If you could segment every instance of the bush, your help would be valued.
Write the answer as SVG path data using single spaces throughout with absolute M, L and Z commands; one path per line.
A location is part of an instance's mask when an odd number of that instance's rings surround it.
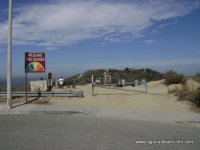
M 166 72 L 164 76 L 165 80 L 165 82 L 167 85 L 174 84 L 185 84 L 186 81 L 184 75 L 176 73 L 175 71 L 170 71 Z
M 198 107 L 200 107 L 200 89 L 199 87 L 196 91 L 192 92 L 191 96 L 189 97 L 190 101 L 196 105 Z
M 196 74 L 194 78 L 194 80 L 200 83 L 200 72 L 196 73 Z
M 0 88 L 0 92 L 4 91 L 4 90 L 1 86 Z
M 192 93 L 188 91 L 186 87 L 187 86 L 183 86 L 183 89 L 178 91 L 176 94 L 177 97 L 178 95 L 178 99 L 181 100 L 189 100 L 189 95 Z
M 191 102 L 196 106 L 200 108 L 200 88 L 199 88 L 195 91 L 190 92 L 186 89 L 188 88 L 183 88 L 182 90 L 177 93 L 179 101 L 180 100 L 187 100 Z

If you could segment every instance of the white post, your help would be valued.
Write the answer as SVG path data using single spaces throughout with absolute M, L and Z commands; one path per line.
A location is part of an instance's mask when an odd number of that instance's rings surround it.
M 58 80 L 59 79 L 55 78 L 55 82 L 56 90 L 58 87 Z
M 106 72 L 104 72 L 104 85 L 106 85 Z
M 9 11 L 8 18 L 9 16 L 8 23 L 8 51 L 7 66 L 7 106 L 10 110 L 12 107 L 12 90 L 11 92 L 12 88 L 12 0 L 9 0 Z
M 92 85 L 94 82 L 94 78 L 92 74 L 91 79 Z
M 148 92 L 148 85 L 146 81 L 145 83 L 145 88 L 147 94 Z
M 92 86 L 92 96 L 94 96 L 94 76 L 92 74 L 91 78 Z

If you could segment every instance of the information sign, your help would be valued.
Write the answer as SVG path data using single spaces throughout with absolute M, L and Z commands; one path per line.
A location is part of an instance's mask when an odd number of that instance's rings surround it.
M 25 72 L 28 73 L 41 73 L 45 72 L 45 53 L 38 53 L 26 52 L 25 55 Z

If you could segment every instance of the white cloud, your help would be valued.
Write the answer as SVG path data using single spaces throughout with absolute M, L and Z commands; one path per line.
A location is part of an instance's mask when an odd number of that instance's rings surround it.
M 190 13 L 193 9 L 199 8 L 200 4 L 199 0 L 186 1 L 176 0 L 178 1 L 168 0 L 165 1 L 161 0 L 146 0 L 129 2 L 121 1 L 116 2 L 114 1 L 109 2 L 94 0 L 96 1 L 88 1 L 81 0 L 77 1 L 60 1 L 56 3 L 38 4 L 19 6 L 13 10 L 15 10 L 13 22 L 13 42 L 17 45 L 31 45 L 51 47 L 54 46 L 64 46 L 76 43 L 80 41 L 102 37 L 104 39 L 108 41 L 119 41 L 125 39 L 115 38 L 112 35 L 128 34 L 135 38 L 142 36 L 144 34 L 145 30 L 152 26 L 155 22 L 180 16 Z M 7 42 L 7 22 L 0 22 L 0 42 L 6 44 Z

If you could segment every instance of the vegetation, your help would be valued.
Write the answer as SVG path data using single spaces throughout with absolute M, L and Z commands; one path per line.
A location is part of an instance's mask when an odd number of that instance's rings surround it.
M 194 75 L 194 80 L 200 83 L 200 72 L 198 72 L 199 73 L 196 73 L 195 77 Z
M 174 71 L 167 71 L 164 75 L 165 80 L 165 84 L 169 85 L 172 84 L 182 84 L 183 89 L 177 90 L 175 92 L 177 95 L 179 100 L 186 100 L 190 102 L 196 106 L 200 108 L 200 88 L 196 89 L 197 90 L 192 90 L 187 87 L 186 80 L 186 78 L 181 74 L 179 74 Z M 200 82 L 200 73 L 198 73 L 193 77 L 193 81 L 194 80 L 198 82 Z
M 175 92 L 178 97 L 178 100 L 182 100 L 180 101 L 184 100 L 188 100 L 190 95 L 190 93 L 185 86 L 182 87 L 184 88 L 180 90 Z
M 112 83 L 118 83 L 119 78 L 120 79 L 124 79 L 129 82 L 132 82 L 136 80 L 146 79 L 148 81 L 158 80 L 163 79 L 163 74 L 156 71 L 148 68 L 144 69 L 138 69 L 126 68 L 123 70 L 113 69 L 103 70 L 105 69 L 91 70 L 87 71 L 81 75 L 79 74 L 66 79 L 65 78 L 65 82 L 67 85 L 71 83 L 70 82 L 74 81 L 77 84 L 84 84 L 91 83 L 91 76 L 94 75 L 94 77 L 104 78 L 103 77 L 104 72 L 106 72 L 112 76 Z
M 192 91 L 191 92 L 186 88 L 184 87 L 182 90 L 177 93 L 178 95 L 179 100 L 187 100 L 191 102 L 196 106 L 200 108 L 200 88 L 196 89 L 198 90 Z
M 74 84 L 85 85 L 83 84 L 91 83 L 91 77 L 92 75 L 96 76 L 103 75 L 104 72 L 106 72 L 106 70 L 100 69 L 96 70 L 92 70 L 86 71 L 86 72 L 82 74 L 78 74 L 73 76 L 66 79 L 65 78 L 64 85 L 71 85 L 73 81 L 74 82 L 76 83 Z
M 4 91 L 4 90 L 1 86 L 0 88 L 0 92 Z
M 199 88 L 194 92 L 192 93 L 191 97 L 190 101 L 191 99 L 191 103 L 192 102 L 198 107 L 200 107 L 200 88 Z
M 176 73 L 175 71 L 169 70 L 171 71 L 167 71 L 164 76 L 165 80 L 165 82 L 167 85 L 174 84 L 185 84 L 186 79 L 185 79 L 184 75 Z

